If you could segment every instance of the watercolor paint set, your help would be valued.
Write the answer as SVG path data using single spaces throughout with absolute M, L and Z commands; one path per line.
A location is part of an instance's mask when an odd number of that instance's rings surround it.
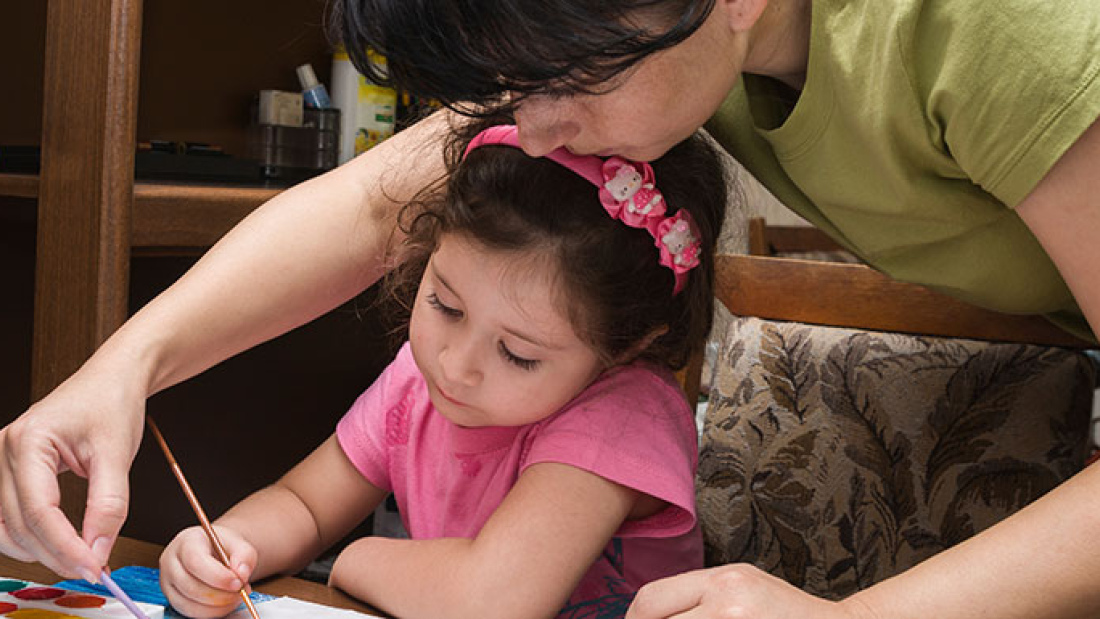
M 48 586 L 11 577 L 0 576 L 0 619 L 135 619 L 121 602 L 107 593 L 107 588 L 100 584 L 92 584 L 82 580 L 71 580 Z M 151 619 L 186 619 L 168 606 L 159 585 L 159 571 L 153 568 L 130 566 L 113 571 L 110 576 L 133 600 L 136 606 Z M 278 597 L 252 592 L 251 598 L 256 604 L 262 619 L 379 619 L 373 615 L 321 605 L 289 597 Z M 242 603 L 237 610 L 225 619 L 252 619 Z
M 0 619 L 133 619 L 133 614 L 119 601 L 113 597 L 92 593 L 73 591 L 12 578 L 0 577 Z M 164 619 L 164 606 L 138 602 L 137 606 L 151 619 Z

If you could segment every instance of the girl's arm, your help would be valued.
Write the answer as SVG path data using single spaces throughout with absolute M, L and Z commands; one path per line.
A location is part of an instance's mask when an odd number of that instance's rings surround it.
M 1062 619 L 1096 617 L 1100 608 L 1100 554 L 1093 543 L 1100 528 L 1100 466 L 1093 465 L 1007 520 L 897 576 L 858 593 L 839 604 L 818 600 L 750 566 L 736 565 L 697 572 L 652 583 L 639 593 L 627 619 L 658 619 L 696 608 L 692 616 L 767 619 L 797 616 L 826 618 L 899 619 L 934 617 L 941 619 Z M 1096 334 L 1100 332 L 1100 125 L 1098 121 L 1073 145 L 1016 210 L 1055 262 Z
M 440 113 L 397 135 L 336 170 L 285 191 L 255 211 L 222 239 L 183 277 L 124 324 L 72 377 L 0 432 L 0 552 L 19 559 L 39 561 L 61 575 L 95 577 L 124 521 L 128 505 L 127 473 L 140 442 L 145 398 L 200 372 L 230 356 L 302 324 L 341 304 L 376 280 L 384 272 L 383 255 L 393 235 L 397 206 L 443 173 L 440 139 L 446 132 L 448 116 Z M 90 479 L 82 540 L 60 510 L 57 474 L 68 469 Z
M 572 466 L 544 462 L 527 468 L 475 539 L 398 540 L 366 537 L 350 545 L 338 558 L 332 572 L 331 584 L 395 616 L 492 619 L 554 617 L 640 498 L 649 498 L 638 492 Z
M 371 483 L 354 467 L 333 435 L 279 480 L 233 507 L 216 521 L 217 525 L 236 530 L 258 550 L 257 564 L 251 579 L 256 580 L 275 574 L 296 573 L 322 552 L 341 539 L 372 512 L 389 493 Z
M 367 481 L 347 459 L 334 435 L 276 483 L 255 493 L 236 505 L 213 523 L 230 556 L 232 569 L 221 564 L 203 532 L 197 528 L 185 530 L 167 547 L 161 558 L 162 587 L 173 606 L 191 616 L 217 616 L 239 604 L 237 593 L 243 581 L 257 580 L 273 574 L 297 572 L 311 560 L 338 541 L 372 512 L 388 493 Z

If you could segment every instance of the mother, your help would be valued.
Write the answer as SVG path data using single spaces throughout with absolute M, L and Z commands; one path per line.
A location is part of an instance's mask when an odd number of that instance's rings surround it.
M 514 107 L 525 151 L 537 156 L 563 145 L 577 152 L 653 159 L 702 125 L 786 203 L 876 267 L 896 277 L 925 284 L 994 310 L 1044 314 L 1085 338 L 1100 325 L 1100 7 L 1096 0 L 974 2 L 961 0 L 412 0 L 343 0 L 336 3 L 348 49 L 368 44 L 388 56 L 393 80 L 403 88 L 448 102 Z M 94 573 L 102 563 L 127 513 L 126 473 L 140 439 L 146 397 L 333 308 L 380 277 L 385 246 L 392 241 L 394 207 L 442 170 L 436 139 L 447 119 L 438 114 L 330 174 L 285 192 L 247 218 L 178 282 L 124 325 L 75 375 L 4 430 L 0 447 L 0 550 L 18 558 L 38 560 L 61 573 Z M 1100 608 L 1100 556 L 1086 543 L 1100 526 L 1100 468 L 1091 467 L 1015 516 L 909 571 L 840 602 L 820 601 L 746 565 L 706 570 L 651 584 L 640 592 L 628 617 L 1077 617 Z M 65 468 L 89 477 L 90 489 L 82 539 L 59 512 L 55 475 Z

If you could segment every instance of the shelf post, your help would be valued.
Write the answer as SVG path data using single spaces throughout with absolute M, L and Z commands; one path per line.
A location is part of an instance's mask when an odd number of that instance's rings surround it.
M 142 5 L 142 0 L 48 0 L 42 124 L 42 159 L 38 206 L 31 391 L 35 402 L 72 374 L 127 317 L 131 218 Z M 75 523 L 81 523 L 85 491 L 82 481 L 69 474 L 62 477 L 62 507 Z

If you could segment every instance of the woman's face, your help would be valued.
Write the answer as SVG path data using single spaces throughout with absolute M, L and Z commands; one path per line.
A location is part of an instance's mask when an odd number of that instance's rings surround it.
M 520 143 L 529 155 L 541 156 L 562 145 L 576 154 L 619 155 L 633 160 L 652 161 L 697 130 L 718 108 L 740 74 L 743 43 L 729 28 L 719 5 L 693 35 L 679 45 L 652 55 L 616 78 L 602 94 L 560 97 L 532 96 L 521 102 L 516 112 Z

